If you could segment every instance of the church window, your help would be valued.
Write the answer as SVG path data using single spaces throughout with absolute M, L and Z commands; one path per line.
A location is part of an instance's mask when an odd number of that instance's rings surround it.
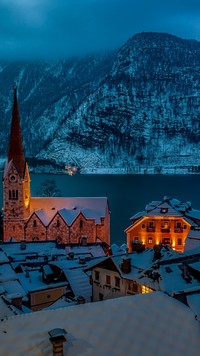
M 83 220 L 80 220 L 80 228 L 84 227 L 83 226 Z
M 57 220 L 57 227 L 60 227 L 60 220 Z
M 37 221 L 35 220 L 33 220 L 33 227 L 36 227 L 37 225 Z
M 9 190 L 9 200 L 18 200 L 18 190 Z
M 58 244 L 61 244 L 62 242 L 62 238 L 58 236 L 56 240 Z

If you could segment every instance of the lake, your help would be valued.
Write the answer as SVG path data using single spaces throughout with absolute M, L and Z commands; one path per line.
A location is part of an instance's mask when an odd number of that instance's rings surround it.
M 111 213 L 111 243 L 123 244 L 126 240 L 124 229 L 130 225 L 130 217 L 137 212 L 144 210 L 146 204 L 153 200 L 161 200 L 165 195 L 184 201 L 191 201 L 193 208 L 200 209 L 200 175 L 78 175 L 70 176 L 66 174 L 31 174 L 31 192 L 32 196 L 36 196 L 40 185 L 45 179 L 54 179 L 63 196 L 76 197 L 84 197 L 108 196 Z M 2 186 L 1 188 L 1 205 L 2 203 Z

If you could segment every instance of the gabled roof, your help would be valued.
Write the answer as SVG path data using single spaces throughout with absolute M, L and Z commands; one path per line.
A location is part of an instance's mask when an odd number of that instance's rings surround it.
M 86 219 L 95 219 L 95 223 L 98 224 L 101 222 L 101 218 L 104 218 L 106 215 L 108 202 L 106 197 L 87 197 L 89 198 L 81 197 L 69 198 L 51 197 L 53 198 L 46 197 L 44 198 L 32 197 L 30 206 L 31 208 L 31 213 L 35 213 L 43 223 L 46 227 L 57 213 L 59 213 L 65 222 L 70 226 L 72 223 L 81 212 Z

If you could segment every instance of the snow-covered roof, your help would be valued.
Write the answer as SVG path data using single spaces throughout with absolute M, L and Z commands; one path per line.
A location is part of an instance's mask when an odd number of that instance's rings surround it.
M 64 353 L 69 356 L 80 355 L 128 355 L 165 356 L 170 354 L 174 356 L 181 356 L 184 352 L 184 356 L 194 356 L 198 355 L 200 347 L 199 324 L 194 315 L 189 308 L 170 297 L 159 292 L 142 295 L 132 296 L 99 302 L 86 304 L 64 308 L 33 313 L 12 317 L 6 320 L 1 323 L 0 333 L 1 353 L 10 356 L 14 355 L 18 356 L 25 355 L 52 355 L 52 346 L 48 332 L 55 328 L 62 328 L 66 330 L 67 334 L 66 336 L 67 340 L 64 344 Z
M 71 225 L 74 219 L 82 212 L 85 218 L 91 219 L 95 219 L 96 224 L 100 224 L 100 219 L 106 216 L 108 202 L 106 197 L 80 197 L 74 198 L 46 197 L 36 198 L 31 198 L 31 204 L 30 202 L 31 209 L 31 213 L 35 212 L 46 227 L 58 211 L 68 225 Z
M 187 295 L 187 302 L 192 311 L 197 315 L 199 322 L 200 320 L 200 293 L 192 293 L 194 294 Z
M 84 272 L 82 268 L 76 268 L 74 269 L 65 269 L 64 272 L 66 277 L 69 282 L 71 288 L 73 292 L 76 297 L 81 296 L 82 296 L 85 298 L 86 302 L 90 302 L 91 301 L 92 291 L 92 287 L 89 281 L 89 279 L 88 275 Z
M 163 201 L 153 201 L 146 205 L 145 210 L 145 211 L 137 213 L 131 217 L 131 220 L 136 220 L 142 217 L 160 216 L 165 217 L 171 217 L 169 216 L 178 217 L 176 218 L 181 217 L 185 219 L 190 225 L 195 226 L 199 226 L 192 220 L 199 219 L 200 219 L 200 211 L 191 208 L 191 203 L 189 202 L 182 202 L 177 199 L 165 197 Z
M 26 292 L 36 292 L 34 291 L 49 289 L 58 287 L 62 286 L 66 286 L 67 288 L 67 283 L 66 281 L 60 282 L 53 282 L 49 284 L 46 284 L 42 279 L 42 272 L 41 272 L 37 270 L 33 271 L 29 271 L 29 276 L 27 279 L 26 274 L 27 273 L 18 273 L 18 278 L 21 284 L 21 285 Z

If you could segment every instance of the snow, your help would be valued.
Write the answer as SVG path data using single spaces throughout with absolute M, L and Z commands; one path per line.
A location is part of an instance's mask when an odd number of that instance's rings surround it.
M 192 294 L 187 296 L 187 302 L 192 311 L 197 315 L 199 322 L 200 320 L 200 293 L 195 293 L 197 294 Z
M 77 217 L 81 211 L 85 217 L 90 219 L 91 218 L 95 218 L 96 224 L 100 224 L 100 218 L 106 216 L 107 201 L 107 197 L 93 197 L 89 198 L 84 197 L 82 198 L 78 197 L 70 198 L 60 198 L 56 197 L 50 198 L 38 198 L 34 197 L 36 198 L 31 198 L 31 211 L 36 213 L 41 220 L 47 225 L 48 225 L 54 216 L 59 212 L 66 221 L 67 223 L 71 224 L 76 217 Z M 43 207 L 41 210 L 41 206 Z
M 195 319 L 194 315 L 186 306 L 167 296 L 161 293 L 150 293 L 145 295 L 132 296 L 100 302 L 57 309 L 33 313 L 19 316 L 11 317 L 1 323 L 0 332 L 1 353 L 10 356 L 20 356 L 26 354 L 30 356 L 41 355 L 48 355 L 52 354 L 52 345 L 50 341 L 48 332 L 55 328 L 61 328 L 65 329 L 67 333 L 66 337 L 67 341 L 64 345 L 64 353 L 69 356 L 80 355 L 128 355 L 165 356 L 170 354 L 174 356 L 179 356 L 183 354 L 186 356 L 196 356 L 199 352 L 200 347 L 199 328 L 199 324 Z

